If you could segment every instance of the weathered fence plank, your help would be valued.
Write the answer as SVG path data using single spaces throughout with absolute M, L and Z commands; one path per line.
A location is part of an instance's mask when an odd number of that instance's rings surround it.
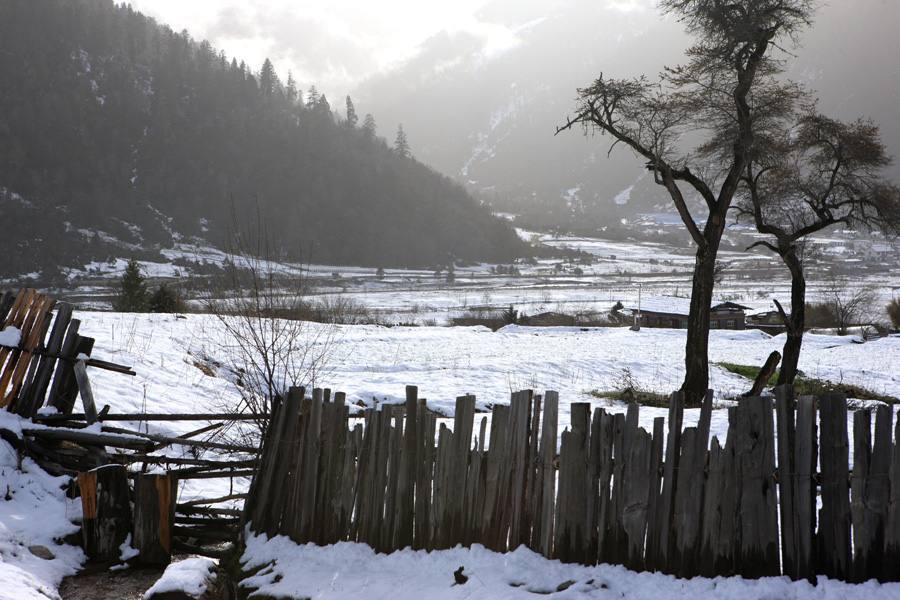
M 819 525 L 817 538 L 819 555 L 818 565 L 821 573 L 833 578 L 847 580 L 851 573 L 850 507 L 848 489 L 848 462 L 849 456 L 847 422 L 847 405 L 845 397 L 834 395 L 827 395 L 819 398 L 821 427 L 821 488 L 822 506 L 819 516 Z
M 138 474 L 135 483 L 133 545 L 139 552 L 138 559 L 140 563 L 150 565 L 166 565 L 171 560 L 176 498 L 177 478 L 169 474 Z
M 540 458 L 541 480 L 541 528 L 539 549 L 541 553 L 548 558 L 554 557 L 552 543 L 554 539 L 554 509 L 556 501 L 554 460 L 556 455 L 558 416 L 558 393 L 549 390 L 545 395 L 543 426 L 541 433 Z
M 104 562 L 119 561 L 121 553 L 120 547 L 131 531 L 132 517 L 127 471 L 124 466 L 108 465 L 90 471 L 78 474 L 77 481 L 81 498 L 83 514 L 82 527 L 82 543 L 85 553 L 89 559 Z

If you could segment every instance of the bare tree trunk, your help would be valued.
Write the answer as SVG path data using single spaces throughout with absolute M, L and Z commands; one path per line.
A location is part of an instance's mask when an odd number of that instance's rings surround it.
M 685 395 L 685 404 L 691 406 L 699 406 L 709 386 L 708 343 L 710 320 L 710 309 L 714 285 L 716 259 L 720 234 L 720 231 L 714 242 L 697 250 L 693 275 L 691 301 L 687 329 L 687 335 L 685 351 L 685 360 L 686 374 L 681 390 Z
M 802 262 L 796 253 L 796 249 L 792 246 L 780 254 L 791 274 L 791 313 L 785 320 L 787 338 L 783 347 L 782 356 L 782 365 L 776 385 L 793 384 L 797 374 L 799 358 L 803 339 L 805 323 L 805 299 L 806 283 Z

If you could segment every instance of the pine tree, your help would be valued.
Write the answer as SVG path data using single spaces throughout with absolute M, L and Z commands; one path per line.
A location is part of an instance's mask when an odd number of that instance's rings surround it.
M 180 312 L 183 306 L 182 301 L 177 292 L 169 287 L 163 282 L 150 297 L 148 303 L 149 312 L 160 313 L 171 313 Z
M 350 96 L 348 94 L 346 97 L 346 122 L 348 126 L 352 128 L 356 127 L 358 121 L 358 117 L 353 103 Z
M 286 85 L 286 96 L 289 104 L 294 105 L 298 100 L 298 91 L 296 86 L 296 82 L 293 77 L 292 73 L 289 70 Z
M 266 58 L 260 71 L 259 77 L 260 89 L 264 95 L 268 98 L 274 95 L 281 85 L 272 63 L 268 58 Z
M 364 118 L 364 121 L 362 126 L 362 130 L 365 138 L 370 140 L 375 138 L 377 128 L 374 117 L 371 113 L 367 113 Z
M 411 154 L 407 138 L 401 123 L 398 127 L 394 145 L 394 151 L 400 156 L 406 158 L 410 157 Z
M 128 263 L 121 279 L 120 288 L 118 295 L 113 304 L 115 310 L 122 312 L 140 312 L 146 309 L 148 300 L 145 279 L 141 272 L 139 263 L 132 257 Z
M 324 93 L 319 98 L 315 105 L 315 108 L 317 112 L 331 116 L 331 112 L 330 105 Z
M 307 108 L 313 109 L 319 102 L 319 94 L 315 85 L 312 85 L 307 93 Z

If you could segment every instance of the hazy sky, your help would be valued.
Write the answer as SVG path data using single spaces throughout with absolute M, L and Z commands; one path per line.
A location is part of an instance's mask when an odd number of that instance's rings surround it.
M 134 7 L 179 31 L 186 28 L 195 39 L 208 39 L 216 47 L 258 69 L 266 57 L 270 57 L 283 77 L 290 69 L 300 84 L 306 87 L 313 83 L 332 97 L 341 97 L 359 81 L 414 55 L 422 42 L 441 30 L 470 32 L 482 39 L 485 54 L 499 52 L 516 44 L 515 30 L 494 22 L 487 22 L 478 16 L 479 9 L 492 2 L 488 0 L 329 0 L 313 2 L 306 0 L 130 0 Z M 609 4 L 624 10 L 633 10 L 648 4 L 653 0 L 604 0 Z M 551 10 L 555 0 L 544 0 L 540 4 Z M 511 6 L 520 6 L 521 0 L 508 0 Z
M 474 14 L 489 0 L 459 0 L 436 2 L 428 0 L 329 0 L 314 2 L 301 0 L 130 0 L 135 8 L 158 19 L 178 31 L 185 29 L 196 39 L 207 39 L 230 56 L 245 60 L 256 70 L 266 57 L 271 58 L 282 75 L 292 70 L 296 79 L 307 88 L 313 82 L 328 94 L 342 95 L 361 79 L 413 55 L 421 42 L 442 29 L 471 32 L 484 39 L 488 51 L 494 51 L 514 43 L 514 35 L 505 27 L 480 21 Z

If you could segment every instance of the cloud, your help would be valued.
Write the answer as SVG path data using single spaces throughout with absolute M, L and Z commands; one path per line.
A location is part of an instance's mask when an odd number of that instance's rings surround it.
M 480 41 L 484 56 L 490 58 L 508 50 L 519 42 L 514 29 L 476 15 L 489 0 L 455 0 L 451 2 L 422 2 L 418 0 L 334 0 L 324 3 L 282 0 L 131 0 L 135 8 L 153 16 L 177 30 L 186 29 L 196 39 L 207 39 L 216 47 L 256 69 L 266 57 L 272 59 L 282 77 L 290 70 L 303 86 L 314 84 L 330 96 L 341 96 L 366 78 L 405 62 L 420 52 L 425 41 L 441 31 L 470 34 Z

